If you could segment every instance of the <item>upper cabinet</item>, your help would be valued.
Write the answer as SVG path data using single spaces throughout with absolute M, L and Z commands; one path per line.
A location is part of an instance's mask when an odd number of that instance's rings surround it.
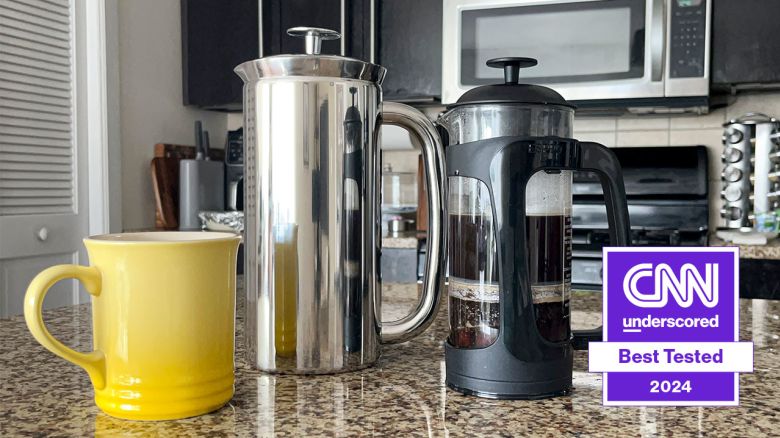
M 219 2 L 208 0 L 181 0 L 181 8 L 183 96 L 184 104 L 207 108 L 222 109 L 240 109 L 242 105 L 242 81 L 233 71 L 234 67 L 247 60 L 259 57 L 259 0 L 232 0 L 228 2 Z
M 365 0 L 262 0 L 263 56 L 286 54 L 304 53 L 302 39 L 287 35 L 287 29 L 300 26 L 325 28 L 339 31 L 343 37 L 339 40 L 323 42 L 321 54 L 341 55 L 368 61 L 370 57 L 371 15 L 371 1 Z
M 780 85 L 780 36 L 778 32 L 780 21 L 780 0 L 713 0 L 712 27 L 711 81 L 713 89 L 748 88 L 753 87 L 760 88 L 769 84 Z
M 432 101 L 440 99 L 441 90 L 442 0 L 232 0 L 228 1 L 200 0 L 181 0 L 182 28 L 183 104 L 218 110 L 240 110 L 242 106 L 242 83 L 232 69 L 244 61 L 270 55 L 304 53 L 302 40 L 287 35 L 286 29 L 298 26 L 321 27 L 340 31 L 342 40 L 323 42 L 322 53 L 347 56 L 383 65 L 389 70 L 383 86 L 385 100 Z
M 384 99 L 414 102 L 422 102 L 440 100 L 441 94 L 442 62 L 442 0 L 380 0 L 376 2 L 377 39 L 377 62 L 388 69 L 383 88 Z
M 240 110 L 242 106 L 242 81 L 233 71 L 234 67 L 243 62 L 264 56 L 304 53 L 303 40 L 286 35 L 286 29 L 297 26 L 320 27 L 338 30 L 342 35 L 342 40 L 323 42 L 322 53 L 348 56 L 369 61 L 371 55 L 372 11 L 371 0 L 231 0 L 227 2 L 208 0 L 181 0 L 183 99 L 185 104 L 209 109 L 226 110 Z

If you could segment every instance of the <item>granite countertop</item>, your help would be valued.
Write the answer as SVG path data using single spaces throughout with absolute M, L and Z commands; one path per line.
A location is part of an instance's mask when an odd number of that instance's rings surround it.
M 705 407 L 673 408 L 601 407 L 601 375 L 587 373 L 587 352 L 575 353 L 574 392 L 569 396 L 537 401 L 496 401 L 461 395 L 444 386 L 443 342 L 447 331 L 446 306 L 442 306 L 433 327 L 409 343 L 385 346 L 378 366 L 358 372 L 326 376 L 267 375 L 249 368 L 243 357 L 243 319 L 238 318 L 236 394 L 230 404 L 215 413 L 183 420 L 163 422 L 137 422 L 115 419 L 100 412 L 92 400 L 93 392 L 85 372 L 44 350 L 29 334 L 21 316 L 0 321 L 0 436 L 177 436 L 320 436 L 324 435 L 353 436 L 513 436 L 776 436 L 780 415 L 777 398 L 780 391 L 780 301 L 741 300 L 741 339 L 755 342 L 755 373 L 741 375 L 741 406 L 729 408 Z M 48 327 L 55 336 L 79 350 L 88 350 L 91 344 L 89 304 L 44 312 Z M 573 298 L 575 328 L 600 324 L 600 294 L 579 292 Z M 384 316 L 398 317 L 416 300 L 415 285 L 385 285 Z
M 769 241 L 766 245 L 734 245 L 733 243 L 725 241 L 713 234 L 711 234 L 709 242 L 710 246 L 738 246 L 739 250 L 740 258 L 747 259 L 780 260 L 780 237 Z
M 405 232 L 389 233 L 382 236 L 382 248 L 405 249 L 417 249 L 418 241 L 418 231 L 403 231 Z

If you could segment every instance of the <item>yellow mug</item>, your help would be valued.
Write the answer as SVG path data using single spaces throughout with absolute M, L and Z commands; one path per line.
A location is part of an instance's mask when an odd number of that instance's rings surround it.
M 86 370 L 94 386 L 96 406 L 111 416 L 137 420 L 163 420 L 189 417 L 217 410 L 231 399 L 234 391 L 234 341 L 236 261 L 240 237 L 231 233 L 199 232 L 151 232 L 102 235 L 84 239 L 91 266 L 59 265 L 44 270 L 33 279 L 26 293 L 24 308 L 26 322 L 35 339 L 52 352 Z M 45 294 L 54 283 L 64 278 L 77 278 L 92 296 L 93 351 L 88 353 L 74 351 L 56 340 L 45 328 L 41 311 Z

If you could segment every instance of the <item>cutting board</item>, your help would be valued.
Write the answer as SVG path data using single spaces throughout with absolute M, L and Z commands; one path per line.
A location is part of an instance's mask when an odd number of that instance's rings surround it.
M 182 159 L 194 159 L 196 156 L 196 148 L 193 146 L 159 143 L 154 146 L 154 157 L 160 157 Z M 224 162 L 224 149 L 214 148 L 209 148 L 209 156 L 212 161 Z
M 166 230 L 176 230 L 180 227 L 178 221 L 179 215 L 179 176 L 180 160 L 185 159 L 193 159 L 196 155 L 196 150 L 194 146 L 179 145 L 159 143 L 154 146 L 154 157 L 151 162 L 151 173 L 156 206 L 155 225 L 157 229 Z M 224 158 L 224 149 L 211 148 L 209 155 L 211 160 L 223 162 Z
M 152 181 L 154 191 L 156 208 L 155 223 L 157 229 L 170 230 L 178 229 L 178 193 L 179 171 L 179 158 L 154 157 L 151 162 Z

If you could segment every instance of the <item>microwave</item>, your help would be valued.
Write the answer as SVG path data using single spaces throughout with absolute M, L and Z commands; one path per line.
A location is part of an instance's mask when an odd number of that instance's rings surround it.
M 442 79 L 442 103 L 454 103 L 465 91 L 480 85 L 500 83 L 503 77 L 502 70 L 488 67 L 486 61 L 493 58 L 515 56 L 536 58 L 539 62 L 536 67 L 520 70 L 521 82 L 546 85 L 582 108 L 620 107 L 638 112 L 706 112 L 710 81 L 710 54 L 711 0 L 444 0 L 443 12 Z

